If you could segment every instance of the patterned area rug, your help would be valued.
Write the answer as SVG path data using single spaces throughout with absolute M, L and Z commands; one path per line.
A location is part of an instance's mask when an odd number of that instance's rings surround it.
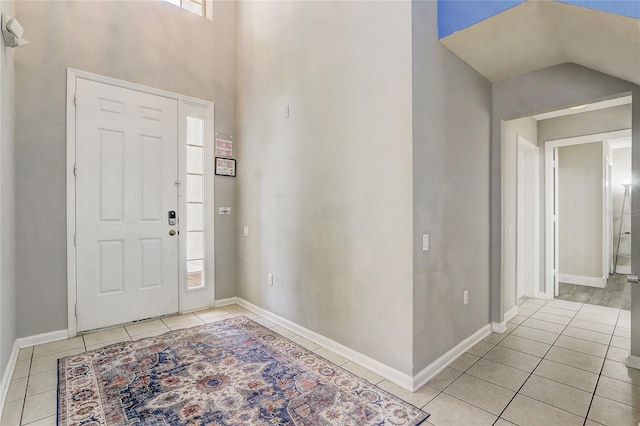
M 417 425 L 429 416 L 424 412 L 245 317 L 237 317 L 202 326 L 170 332 L 160 336 L 111 345 L 104 348 L 60 359 L 58 363 L 58 425 L 67 425 L 359 425 Z

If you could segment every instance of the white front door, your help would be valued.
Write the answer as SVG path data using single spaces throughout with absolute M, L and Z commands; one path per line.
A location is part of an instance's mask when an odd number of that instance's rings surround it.
M 77 82 L 76 131 L 76 234 L 77 330 L 82 331 L 178 312 L 178 227 L 169 224 L 168 212 L 178 210 L 177 187 L 177 100 L 79 78 Z

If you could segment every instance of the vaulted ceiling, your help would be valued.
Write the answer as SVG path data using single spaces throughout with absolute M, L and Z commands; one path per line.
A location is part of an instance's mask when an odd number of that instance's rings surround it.
M 553 1 L 530 0 L 441 39 L 442 43 L 486 78 L 493 82 L 563 63 L 575 63 L 618 78 L 640 85 L 640 19 L 633 18 Z

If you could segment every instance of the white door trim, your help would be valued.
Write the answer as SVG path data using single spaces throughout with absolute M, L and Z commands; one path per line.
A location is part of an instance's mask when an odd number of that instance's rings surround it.
M 75 106 L 76 80 L 80 78 L 119 87 L 177 100 L 179 110 L 178 119 L 179 133 L 184 123 L 179 119 L 184 105 L 190 105 L 208 110 L 210 137 L 214 136 L 213 125 L 213 116 L 214 106 L 212 102 L 125 81 L 83 71 L 67 67 L 67 161 L 66 165 L 67 225 L 67 275 L 68 329 L 69 337 L 77 336 L 77 327 L 75 309 L 77 297 L 75 233 L 76 225 L 75 211 L 76 203 L 75 178 L 74 169 L 76 161 L 76 113 Z M 211 264 L 213 263 L 213 252 L 206 253 L 208 263 L 211 270 L 208 285 L 209 293 L 207 297 L 209 306 L 212 306 L 215 299 L 214 291 L 215 285 L 213 279 L 214 275 Z M 178 305 L 182 312 L 186 277 L 179 277 Z M 213 233 L 212 231 L 207 241 L 213 241 Z M 209 207 L 213 209 L 213 201 Z
M 582 136 L 545 141 L 545 249 L 545 294 L 547 299 L 553 299 L 555 295 L 553 267 L 554 259 L 554 247 L 555 243 L 553 235 L 553 197 L 555 192 L 553 185 L 554 181 L 553 176 L 554 171 L 553 162 L 553 150 L 560 147 L 605 141 L 612 139 L 631 136 L 631 129 L 625 129 L 616 131 L 600 133 Z M 603 263 L 606 256 L 603 252 Z M 606 225 L 603 223 L 603 232 Z M 606 221 L 605 216 L 602 221 Z
M 524 150 L 532 155 L 531 159 L 526 159 L 534 164 L 533 171 L 533 176 L 529 176 L 533 181 L 533 221 L 534 223 L 532 235 L 533 251 L 532 265 L 533 271 L 533 287 L 528 288 L 524 287 L 524 295 L 530 297 L 535 297 L 539 293 L 540 281 L 540 242 L 541 238 L 540 231 L 540 179 L 539 154 L 540 150 L 538 146 L 520 135 L 516 135 L 517 144 L 516 151 Z M 519 254 L 516 254 L 516 299 L 517 295 L 518 277 Z M 520 163 L 518 160 L 516 170 L 516 180 L 521 175 Z M 517 231 L 516 241 L 523 237 Z M 520 209 L 520 203 L 516 200 L 516 209 Z M 517 211 L 516 218 L 520 216 Z M 516 229 L 521 229 L 518 224 Z M 528 164 L 522 165 L 526 168 Z

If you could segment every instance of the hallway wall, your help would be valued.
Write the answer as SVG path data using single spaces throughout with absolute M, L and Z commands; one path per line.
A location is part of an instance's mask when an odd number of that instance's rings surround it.
M 15 145 L 15 132 L 14 127 L 15 107 L 14 84 L 15 76 L 14 71 L 16 50 L 5 47 L 0 36 L 0 381 L 9 359 L 16 336 L 16 312 L 15 247 L 15 171 L 14 167 Z M 14 17 L 14 1 L 0 1 L 0 12 Z
M 106 1 L 18 1 L 16 12 L 31 43 L 16 54 L 16 96 L 19 101 L 16 110 L 16 232 L 20 237 L 17 242 L 16 272 L 19 285 L 17 297 L 18 336 L 27 336 L 67 328 L 66 215 L 66 73 L 69 67 L 213 101 L 216 113 L 215 126 L 218 133 L 235 134 L 235 2 L 215 2 L 213 22 L 163 1 L 120 2 Z M 235 296 L 235 248 L 237 233 L 234 215 L 216 216 L 216 295 L 217 299 Z M 216 179 L 216 203 L 236 210 L 235 179 Z

